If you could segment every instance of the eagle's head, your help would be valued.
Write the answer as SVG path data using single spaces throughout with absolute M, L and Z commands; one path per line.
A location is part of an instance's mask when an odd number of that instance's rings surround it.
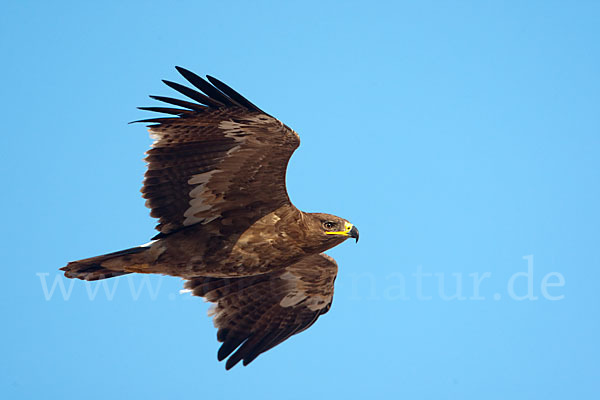
M 309 213 L 310 219 L 309 225 L 310 225 L 311 238 L 318 241 L 327 248 L 330 248 L 340 243 L 349 238 L 354 238 L 358 243 L 359 235 L 358 229 L 348 221 L 342 218 L 333 215 L 321 213 Z

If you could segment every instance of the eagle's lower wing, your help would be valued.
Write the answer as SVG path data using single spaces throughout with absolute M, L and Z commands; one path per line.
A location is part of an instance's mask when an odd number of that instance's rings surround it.
M 259 355 L 277 345 L 293 335 L 310 327 L 320 315 L 325 314 L 330 308 L 333 296 L 335 278 L 337 273 L 337 264 L 332 258 L 324 254 L 316 254 L 305 258 L 289 267 L 267 274 L 241 278 L 195 278 L 186 282 L 185 287 L 191 290 L 193 294 L 214 303 L 208 315 L 213 315 L 214 326 L 218 328 L 217 339 L 223 343 L 218 352 L 219 361 L 229 357 L 225 367 L 229 369 L 242 360 L 245 366 Z
M 151 136 L 156 140 L 147 154 L 148 169 L 145 176 L 142 192 L 153 217 L 159 218 L 158 230 L 165 234 L 193 224 L 206 223 L 218 218 L 228 219 L 222 225 L 237 226 L 242 229 L 261 217 L 285 204 L 290 204 L 285 185 L 286 168 L 290 157 L 299 144 L 299 137 L 293 130 L 259 109 L 235 91 L 216 79 L 208 77 L 210 83 L 189 71 L 178 67 L 178 71 L 191 83 L 203 93 L 169 81 L 163 81 L 170 87 L 189 97 L 193 102 L 158 96 L 150 96 L 156 99 L 183 108 L 146 107 L 141 109 L 169 114 L 169 117 L 135 121 L 153 123 L 149 128 Z

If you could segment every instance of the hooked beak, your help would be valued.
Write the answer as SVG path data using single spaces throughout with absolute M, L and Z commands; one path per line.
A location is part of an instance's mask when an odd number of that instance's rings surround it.
M 325 232 L 326 234 L 331 235 L 339 235 L 357 239 L 356 240 L 357 243 L 359 238 L 359 233 L 357 228 L 348 222 L 346 222 L 345 225 L 345 229 L 342 231 L 329 232 Z
M 349 237 L 354 238 L 355 238 L 356 242 L 357 243 L 359 239 L 359 233 L 358 229 L 354 226 L 353 226 L 349 233 Z

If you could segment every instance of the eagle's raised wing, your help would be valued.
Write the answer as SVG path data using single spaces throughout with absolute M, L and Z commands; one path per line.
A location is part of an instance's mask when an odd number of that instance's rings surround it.
M 196 102 L 191 102 L 167 97 L 151 96 L 152 98 L 183 108 L 145 107 L 140 109 L 170 114 L 169 117 L 135 121 L 155 124 L 149 126 L 151 137 L 156 140 L 147 154 L 148 169 L 145 176 L 142 192 L 153 217 L 160 218 L 157 228 L 161 233 L 166 234 L 187 226 L 199 223 L 205 224 L 218 218 L 232 218 L 236 221 L 223 222 L 240 226 L 248 226 L 259 218 L 285 204 L 290 204 L 285 185 L 286 166 L 293 152 L 299 145 L 299 137 L 294 131 L 258 108 L 238 93 L 215 78 L 207 77 L 210 83 L 188 70 L 178 67 L 178 71 L 193 85 L 204 93 L 170 81 L 163 82 Z
M 229 357 L 226 363 L 226 369 L 230 369 L 242 359 L 245 366 L 259 355 L 282 342 L 291 336 L 308 328 L 316 321 L 318 317 L 328 311 L 332 302 L 335 278 L 337 274 L 337 264 L 332 258 L 324 254 L 316 254 L 305 258 L 289 267 L 268 274 L 239 278 L 213 278 L 199 277 L 186 282 L 185 287 L 191 290 L 194 295 L 203 297 L 214 304 L 209 312 L 213 316 L 214 326 L 218 328 L 217 339 L 223 343 L 218 352 L 219 361 Z

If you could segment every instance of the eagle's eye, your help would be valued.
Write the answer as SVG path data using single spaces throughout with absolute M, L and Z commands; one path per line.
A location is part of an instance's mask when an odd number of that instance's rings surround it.
M 327 229 L 331 229 L 335 227 L 335 223 L 331 221 L 327 221 L 323 223 L 324 228 Z

